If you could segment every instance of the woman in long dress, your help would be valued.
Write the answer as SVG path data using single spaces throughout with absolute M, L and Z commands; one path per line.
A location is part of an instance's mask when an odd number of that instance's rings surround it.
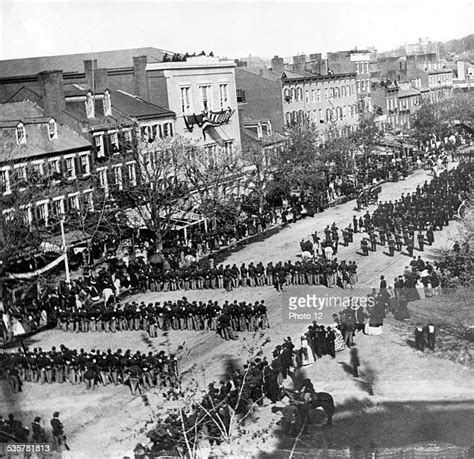
M 337 352 L 341 351 L 345 349 L 345 345 L 344 340 L 342 333 L 339 328 L 335 327 L 333 327 L 333 329 L 335 336 L 335 343 L 334 341 L 335 347 L 335 351 Z
M 418 279 L 416 283 L 415 287 L 418 293 L 419 298 L 421 299 L 425 299 L 425 295 L 424 286 L 420 279 Z
M 308 365 L 310 365 L 314 363 L 313 353 L 308 344 L 308 343 L 307 339 L 305 335 L 301 336 L 301 344 L 302 364 L 303 366 Z

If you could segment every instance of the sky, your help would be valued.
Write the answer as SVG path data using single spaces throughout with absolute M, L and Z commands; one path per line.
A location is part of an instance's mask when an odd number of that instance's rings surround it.
M 474 0 L 387 1 L 383 0 L 369 2 L 356 0 L 308 1 L 238 1 L 228 2 L 172 1 L 116 1 L 56 0 L 48 1 L 0 0 L 0 59 L 7 59 L 150 46 L 178 52 L 213 51 L 216 56 L 233 58 L 249 56 L 272 57 L 276 55 L 285 57 L 294 55 L 375 46 L 380 52 L 408 43 L 414 43 L 421 37 L 444 41 L 474 33 Z

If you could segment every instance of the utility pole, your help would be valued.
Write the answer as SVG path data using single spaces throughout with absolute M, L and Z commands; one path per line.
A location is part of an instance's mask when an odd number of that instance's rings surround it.
M 63 251 L 65 267 L 66 281 L 69 286 L 70 284 L 70 275 L 68 259 L 67 251 L 67 247 L 65 238 L 64 223 L 64 218 L 61 218 L 60 223 L 62 241 L 63 247 Z

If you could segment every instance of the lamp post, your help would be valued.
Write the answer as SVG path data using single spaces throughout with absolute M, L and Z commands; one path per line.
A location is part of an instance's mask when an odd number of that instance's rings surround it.
M 70 285 L 70 275 L 68 259 L 66 242 L 65 238 L 64 223 L 64 218 L 61 218 L 60 221 L 61 235 L 62 239 L 63 251 L 65 267 L 66 281 L 67 284 Z

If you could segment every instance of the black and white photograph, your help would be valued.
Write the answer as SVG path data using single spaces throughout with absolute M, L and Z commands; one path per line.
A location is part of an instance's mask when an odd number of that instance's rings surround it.
M 285 0 L 182 1 L 160 0 L 0 0 L 0 459 L 466 459 L 474 457 L 474 299 L 473 266 L 474 208 L 474 0 Z

